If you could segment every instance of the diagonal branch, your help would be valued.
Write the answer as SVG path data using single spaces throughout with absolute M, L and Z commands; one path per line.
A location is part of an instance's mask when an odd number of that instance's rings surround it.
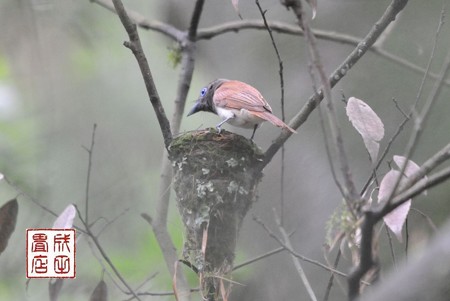
M 319 75 L 320 80 L 322 85 L 321 92 L 324 96 L 326 103 L 326 111 L 331 132 L 331 136 L 333 140 L 339 160 L 342 175 L 345 181 L 345 186 L 341 186 L 338 180 L 335 179 L 347 203 L 349 211 L 353 213 L 352 208 L 354 204 L 358 199 L 358 195 L 351 174 L 348 159 L 344 147 L 342 133 L 338 122 L 333 100 L 332 98 L 330 82 L 326 76 L 317 44 L 316 38 L 312 31 L 306 18 L 304 18 L 304 12 L 300 0 L 290 0 L 285 3 L 286 7 L 292 7 L 299 24 L 303 28 L 305 38 L 311 58 L 313 66 Z M 332 165 L 330 169 L 334 169 Z
M 129 18 L 121 0 L 113 0 L 114 6 L 121 21 L 128 35 L 130 40 L 124 43 L 124 46 L 130 49 L 135 56 L 140 68 L 150 101 L 156 114 L 164 140 L 165 147 L 167 148 L 172 140 L 172 134 L 169 123 L 153 80 L 152 74 L 143 50 L 137 30 L 136 24 Z
M 398 13 L 404 8 L 408 1 L 409 0 L 393 0 L 381 17 L 371 29 L 367 35 L 341 64 L 329 77 L 330 87 L 333 88 L 350 70 L 363 56 L 367 52 L 377 39 L 390 23 L 394 21 Z M 300 110 L 291 120 L 288 125 L 295 129 L 296 129 L 302 125 L 320 102 L 323 100 L 323 93 L 314 93 Z M 263 169 L 272 159 L 287 139 L 291 136 L 290 132 L 283 131 L 273 142 L 267 150 L 266 150 L 264 158 L 260 165 L 260 169 Z

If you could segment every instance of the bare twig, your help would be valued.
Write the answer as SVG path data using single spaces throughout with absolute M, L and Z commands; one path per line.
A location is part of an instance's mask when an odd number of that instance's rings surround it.
M 331 288 L 332 288 L 335 277 L 335 275 L 333 272 L 330 276 L 324 296 L 323 301 L 328 301 L 330 292 L 331 292 Z M 338 264 L 341 257 L 341 250 L 339 249 L 336 255 L 336 257 L 332 267 L 334 268 L 332 269 L 337 269 Z M 326 256 L 325 257 L 325 258 L 328 264 L 331 266 Z
M 137 294 L 141 296 L 171 296 L 175 295 L 174 292 L 141 292 Z M 201 290 L 198 288 L 194 288 L 189 290 L 191 291 L 189 292 L 198 292 Z
M 280 54 L 271 29 L 268 23 L 265 15 L 267 11 L 263 10 L 258 0 L 255 1 L 258 8 L 262 18 L 267 31 L 269 34 L 271 41 L 273 47 L 278 61 L 279 68 L 279 72 L 281 96 L 280 100 L 281 108 L 281 112 L 282 120 L 285 121 L 285 114 L 284 95 L 285 97 L 284 88 L 284 83 L 283 62 L 281 58 Z M 283 144 L 281 151 L 281 169 L 280 174 L 281 172 L 280 183 L 280 220 L 282 226 L 284 223 L 284 190 L 285 168 L 285 149 Z
M 116 276 L 120 281 L 136 299 L 137 300 L 141 300 L 131 287 L 122 276 L 106 253 L 102 246 L 95 235 L 92 232 L 89 226 L 85 221 L 82 216 L 77 206 L 75 205 L 77 212 L 79 218 L 85 228 L 87 235 L 91 238 L 99 252 L 112 270 Z
M 281 226 L 280 221 L 274 210 L 275 217 L 278 227 L 279 230 L 282 236 L 282 239 L 276 239 L 283 243 L 282 244 L 290 253 L 295 267 L 307 291 L 309 296 L 313 301 L 317 301 L 317 297 L 316 297 L 314 292 L 306 275 L 297 256 L 293 255 L 293 249 L 289 236 L 286 232 L 284 228 Z M 259 224 L 263 225 L 262 223 Z M 272 236 L 275 237 L 277 236 Z
M 379 20 L 375 24 L 367 35 L 333 73 L 329 76 L 330 87 L 334 87 L 350 70 L 369 49 L 374 43 L 379 36 L 390 23 L 395 20 L 396 15 L 404 8 L 408 1 L 406 0 L 393 0 Z M 296 129 L 305 122 L 311 113 L 323 98 L 323 93 L 316 94 L 316 93 L 310 97 L 307 102 L 297 114 L 293 117 L 289 123 L 290 126 Z M 281 146 L 292 134 L 283 131 L 274 141 L 265 153 L 265 157 L 261 165 L 261 169 L 269 163 L 281 147 Z
M 387 226 L 385 224 L 384 226 L 388 240 L 390 253 L 391 253 L 392 261 L 394 268 L 397 264 L 396 257 L 394 247 L 393 248 L 392 236 Z
M 240 264 L 236 265 L 233 267 L 233 271 L 234 271 L 248 265 L 258 261 L 264 259 L 273 255 L 281 252 L 285 250 L 285 248 L 284 247 L 280 247 L 278 248 L 273 250 L 258 256 L 254 258 L 248 260 Z
M 85 197 L 85 218 L 86 224 L 89 224 L 88 220 L 89 204 L 89 198 L 90 178 L 92 166 L 92 160 L 94 147 L 95 139 L 95 134 L 97 125 L 95 123 L 93 126 L 91 141 L 91 144 L 89 148 L 84 147 L 88 154 L 88 165 L 86 182 Z
M 280 244 L 283 249 L 287 251 L 292 255 L 305 262 L 312 264 L 325 270 L 340 276 L 344 277 L 348 277 L 348 275 L 347 274 L 340 271 L 320 262 L 316 260 L 311 259 L 297 252 L 284 243 L 285 242 L 281 239 L 270 230 L 261 220 L 261 219 L 256 216 L 253 216 L 253 220 L 259 224 L 268 234 L 271 237 L 279 244 Z M 360 282 L 367 285 L 370 285 L 370 283 L 363 281 Z M 288 237 L 290 236 L 288 233 Z
M 130 49 L 135 56 L 141 71 L 150 101 L 152 105 L 159 123 L 162 134 L 164 139 L 164 143 L 167 149 L 172 139 L 172 134 L 169 123 L 153 80 L 152 74 L 145 55 L 143 51 L 136 25 L 129 17 L 125 9 L 121 0 L 113 0 L 114 6 L 119 17 L 129 37 L 129 41 L 124 42 L 124 46 Z

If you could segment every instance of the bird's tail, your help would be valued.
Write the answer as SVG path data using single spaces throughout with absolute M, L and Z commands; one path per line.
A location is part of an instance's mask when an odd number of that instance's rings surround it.
M 297 133 L 295 130 L 290 127 L 277 117 L 271 113 L 269 112 L 251 112 L 255 115 L 265 120 L 270 122 L 274 125 L 278 127 L 284 128 L 288 130 L 293 133 Z

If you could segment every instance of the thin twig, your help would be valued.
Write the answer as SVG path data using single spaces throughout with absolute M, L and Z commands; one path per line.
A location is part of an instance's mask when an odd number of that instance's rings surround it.
M 168 148 L 172 139 L 172 134 L 169 121 L 166 115 L 154 82 L 152 74 L 142 47 L 136 25 L 129 17 L 125 9 L 121 0 L 113 0 L 114 6 L 117 13 L 129 37 L 129 41 L 124 42 L 124 46 L 130 49 L 133 53 L 139 65 L 149 98 L 154 110 L 159 123 L 164 142 L 166 148 Z
M 437 228 L 435 224 L 429 216 L 420 210 L 416 208 L 411 208 L 411 211 L 416 212 L 422 217 L 424 218 L 432 230 L 435 232 L 437 231 Z
M 394 249 L 392 240 L 392 236 L 390 232 L 389 231 L 388 227 L 385 224 L 384 226 L 388 240 L 389 246 L 390 251 L 393 263 L 394 268 L 395 267 L 397 263 L 396 262 L 396 258 Z
M 279 67 L 279 72 L 281 96 L 280 100 L 282 121 L 285 122 L 285 107 L 284 100 L 285 96 L 284 85 L 283 61 L 282 60 L 276 43 L 271 29 L 268 23 L 265 15 L 267 11 L 263 10 L 258 0 L 254 0 L 258 8 L 262 18 L 267 31 L 269 34 L 271 41 L 273 47 L 276 55 Z M 280 174 L 281 172 L 280 183 L 280 220 L 282 226 L 284 223 L 284 202 L 285 198 L 284 196 L 285 162 L 285 149 L 284 144 L 281 149 L 281 169 Z
M 299 258 L 291 253 L 291 257 L 298 273 L 308 293 L 308 294 L 312 301 L 317 301 L 317 298 L 307 277 L 299 260 L 298 261 Z M 275 218 L 278 225 L 278 228 L 283 238 L 283 241 L 286 246 L 288 250 L 293 250 L 293 247 L 290 240 L 289 236 L 281 224 L 279 219 L 274 210 Z
M 324 296 L 323 301 L 328 301 L 332 286 L 335 278 L 335 274 L 333 272 L 330 276 Z M 336 270 L 341 256 L 341 250 L 339 249 L 336 255 L 336 257 L 332 267 Z M 326 258 L 327 262 L 328 264 L 328 260 Z
M 285 248 L 284 247 L 280 247 L 278 248 L 273 250 L 258 256 L 254 258 L 248 260 L 240 264 L 234 266 L 232 270 L 234 271 L 248 265 L 258 261 L 264 259 L 273 255 L 281 252 L 285 250 Z
M 143 296 L 171 296 L 175 295 L 174 292 L 140 292 L 142 293 L 138 293 L 138 295 Z M 198 288 L 194 288 L 189 290 L 191 291 L 189 292 L 198 292 L 201 290 Z
M 92 232 L 89 226 L 85 221 L 82 216 L 77 206 L 75 205 L 76 210 L 79 218 L 85 228 L 85 230 L 87 234 L 92 240 L 100 253 L 104 259 L 108 264 L 116 276 L 120 281 L 137 300 L 141 300 L 131 287 L 122 276 L 106 253 L 102 246 L 99 242 L 97 238 Z
M 92 166 L 92 160 L 94 148 L 95 138 L 96 129 L 97 125 L 94 123 L 93 127 L 91 140 L 91 144 L 89 148 L 84 147 L 88 154 L 88 165 L 86 182 L 85 197 L 85 218 L 86 224 L 89 224 L 88 214 L 89 210 L 89 198 L 90 182 L 90 178 Z

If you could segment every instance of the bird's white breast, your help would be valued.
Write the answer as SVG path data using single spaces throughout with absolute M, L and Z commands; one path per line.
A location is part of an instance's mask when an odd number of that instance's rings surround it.
M 238 110 L 234 109 L 227 109 L 216 107 L 216 111 L 218 115 L 222 118 L 222 120 L 228 119 L 228 123 L 234 126 L 245 128 L 252 128 L 256 125 L 261 124 L 264 120 L 254 115 L 245 109 Z

